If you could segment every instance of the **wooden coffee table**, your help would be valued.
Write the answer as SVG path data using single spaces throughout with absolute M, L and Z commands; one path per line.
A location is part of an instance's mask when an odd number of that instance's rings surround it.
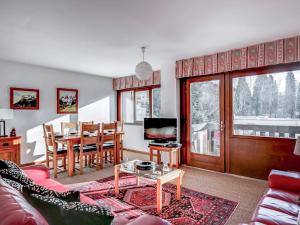
M 159 213 L 162 209 L 162 185 L 173 180 L 176 180 L 177 189 L 176 194 L 176 199 L 179 200 L 181 199 L 181 192 L 182 178 L 184 174 L 184 171 L 179 169 L 174 169 L 170 168 L 170 171 L 163 171 L 163 166 L 161 165 L 155 165 L 155 169 L 150 171 L 144 172 L 142 172 L 136 169 L 135 164 L 141 160 L 134 160 L 126 163 L 115 165 L 115 194 L 119 194 L 119 173 L 122 172 L 128 173 L 136 176 L 136 182 L 139 187 L 140 183 L 140 177 L 147 178 L 145 179 L 155 180 L 157 184 L 157 212 Z

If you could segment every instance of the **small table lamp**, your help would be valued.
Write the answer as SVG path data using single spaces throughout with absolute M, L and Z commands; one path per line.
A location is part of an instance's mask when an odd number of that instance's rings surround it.
M 13 110 L 9 109 L 0 109 L 0 137 L 6 137 L 6 131 L 5 124 L 5 120 L 13 119 Z
M 300 156 L 300 136 L 298 136 L 296 142 L 294 150 L 294 155 L 296 155 Z

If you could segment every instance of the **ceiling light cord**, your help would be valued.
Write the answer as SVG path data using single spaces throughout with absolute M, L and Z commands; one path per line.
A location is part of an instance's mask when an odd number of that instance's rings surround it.
M 141 47 L 143 56 L 143 63 L 144 61 L 144 56 L 146 47 L 144 46 Z

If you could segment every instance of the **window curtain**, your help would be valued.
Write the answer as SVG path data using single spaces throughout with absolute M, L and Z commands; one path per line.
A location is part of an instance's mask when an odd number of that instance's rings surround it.
M 151 77 L 146 81 L 139 80 L 135 75 L 127 76 L 113 79 L 113 89 L 116 90 L 122 90 L 126 89 L 144 87 L 156 85 L 160 85 L 161 81 L 161 76 L 160 71 L 154 71 Z
M 213 74 L 232 71 L 261 67 L 272 65 L 283 64 L 295 62 L 300 62 L 300 36 L 293 37 L 259 44 L 237 49 L 231 50 L 210 55 L 203 56 L 180 60 L 176 61 L 176 78 L 180 78 L 197 76 Z

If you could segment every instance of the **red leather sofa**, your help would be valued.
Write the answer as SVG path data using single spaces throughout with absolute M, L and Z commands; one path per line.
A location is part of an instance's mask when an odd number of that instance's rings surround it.
M 287 172 L 276 170 L 272 170 L 269 176 L 268 180 L 269 188 L 260 201 L 254 213 L 250 224 L 253 225 L 267 224 L 268 225 L 297 225 L 297 220 L 299 212 L 300 207 L 299 203 L 300 191 L 300 173 L 294 172 Z
M 42 215 L 33 207 L 28 203 L 21 193 L 10 186 L 3 181 L 0 176 L 0 225 L 49 225 Z M 30 178 L 34 180 L 38 184 L 53 190 L 60 191 L 68 191 L 69 189 L 55 180 L 50 179 L 50 173 L 46 166 L 39 165 L 37 166 L 31 166 L 22 168 Z M 122 217 L 115 217 L 113 224 L 116 225 L 141 225 L 139 224 L 148 225 L 167 225 L 168 223 L 160 219 L 160 218 L 148 215 L 143 215 L 132 221 L 130 221 L 126 218 Z M 92 204 L 96 204 L 93 200 L 81 194 L 81 202 Z

